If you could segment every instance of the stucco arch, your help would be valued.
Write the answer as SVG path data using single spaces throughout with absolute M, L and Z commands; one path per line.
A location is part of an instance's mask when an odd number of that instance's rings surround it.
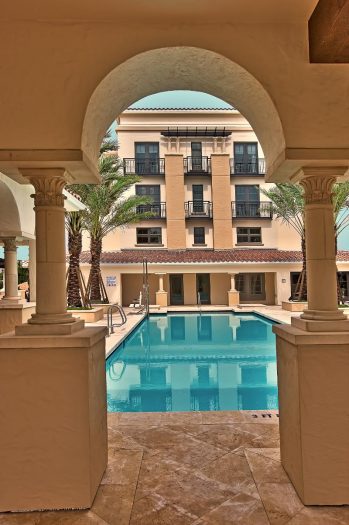
M 32 205 L 28 206 L 28 202 L 31 204 L 30 194 L 34 191 L 31 186 L 20 185 L 10 179 L 4 175 L 0 173 L 0 238 L 14 236 L 24 239 L 30 239 L 34 238 L 35 225 L 34 216 Z
M 15 197 L 8 186 L 0 179 L 0 200 L 1 204 L 0 209 L 0 234 L 4 236 L 8 235 L 8 236 L 12 233 L 17 233 L 21 231 L 21 225 L 19 212 Z
M 285 149 L 285 140 L 280 117 L 269 94 L 259 81 L 245 69 L 236 63 L 221 55 L 208 50 L 194 47 L 167 47 L 144 52 L 134 56 L 115 68 L 102 80 L 93 93 L 87 106 L 82 133 L 82 149 L 93 162 L 97 159 L 100 143 L 106 130 L 115 117 L 136 101 L 146 96 L 163 91 L 181 89 L 206 92 L 220 98 L 237 108 L 249 121 L 256 133 L 262 146 L 268 166 L 272 165 Z

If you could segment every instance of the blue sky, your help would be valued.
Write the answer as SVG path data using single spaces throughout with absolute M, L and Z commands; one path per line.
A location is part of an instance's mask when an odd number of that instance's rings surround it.
M 231 106 L 218 98 L 204 93 L 192 91 L 172 91 L 164 92 L 149 96 L 141 99 L 130 107 L 137 108 L 174 108 L 178 107 L 183 108 L 202 108 L 202 107 L 219 109 L 230 108 Z

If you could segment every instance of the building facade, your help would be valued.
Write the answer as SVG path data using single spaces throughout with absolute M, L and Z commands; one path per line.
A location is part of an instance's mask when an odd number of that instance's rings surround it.
M 128 305 L 139 297 L 143 282 L 142 269 L 143 259 L 149 263 L 150 304 L 171 305 L 193 305 L 198 303 L 234 306 L 239 303 L 278 304 L 289 299 L 294 291 L 301 267 L 300 238 L 293 229 L 275 219 L 270 201 L 262 191 L 271 186 L 265 180 L 265 163 L 262 149 L 254 132 L 247 120 L 236 109 L 127 109 L 117 120 L 119 151 L 125 174 L 136 174 L 142 178 L 132 190 L 135 194 L 148 196 L 152 204 L 139 207 L 139 212 L 151 212 L 151 218 L 108 235 L 103 242 L 102 272 L 110 301 Z M 349 265 L 344 254 L 339 254 L 340 279 L 344 297 L 348 299 Z M 83 271 L 87 275 L 89 255 L 84 252 L 82 260 Z M 84 242 L 84 249 L 88 250 L 88 238 Z

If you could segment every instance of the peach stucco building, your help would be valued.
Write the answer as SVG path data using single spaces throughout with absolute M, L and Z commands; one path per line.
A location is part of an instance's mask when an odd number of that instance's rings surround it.
M 198 303 L 198 291 L 202 303 L 219 305 L 254 304 L 280 304 L 292 296 L 301 267 L 300 238 L 294 229 L 275 219 L 269 199 L 261 191 L 272 186 L 265 181 L 265 161 L 262 148 L 250 124 L 235 108 L 224 109 L 128 109 L 117 118 L 117 128 L 119 147 L 118 153 L 122 160 L 125 174 L 138 174 L 142 179 L 131 189 L 134 194 L 148 195 L 153 204 L 146 208 L 154 214 L 152 218 L 109 234 L 103 241 L 102 274 L 110 301 L 128 305 L 138 298 L 143 285 L 142 260 L 147 259 L 149 269 L 150 303 L 165 305 L 193 305 Z M 337 258 L 344 297 L 348 299 L 349 271 L 349 256 L 341 252 Z M 84 252 L 82 260 L 83 271 L 87 277 L 89 254 Z M 84 249 L 88 250 L 88 238 L 85 236 Z

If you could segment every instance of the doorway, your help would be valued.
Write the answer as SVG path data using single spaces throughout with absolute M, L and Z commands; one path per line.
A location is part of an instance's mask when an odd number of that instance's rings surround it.
M 183 274 L 170 274 L 169 278 L 170 282 L 170 304 L 173 305 L 183 305 L 184 303 L 184 295 L 183 278 Z
M 192 171 L 202 171 L 203 167 L 202 166 L 202 143 L 200 142 L 192 142 L 191 144 L 192 164 Z
M 257 143 L 241 142 L 234 142 L 234 163 L 235 173 L 258 174 L 258 147 Z
M 236 276 L 236 288 L 240 295 L 240 302 L 258 302 L 265 301 L 266 297 L 265 288 L 265 273 L 241 273 Z
M 211 304 L 210 295 L 210 274 L 196 274 L 196 289 L 197 301 L 199 301 L 199 295 L 201 304 Z

